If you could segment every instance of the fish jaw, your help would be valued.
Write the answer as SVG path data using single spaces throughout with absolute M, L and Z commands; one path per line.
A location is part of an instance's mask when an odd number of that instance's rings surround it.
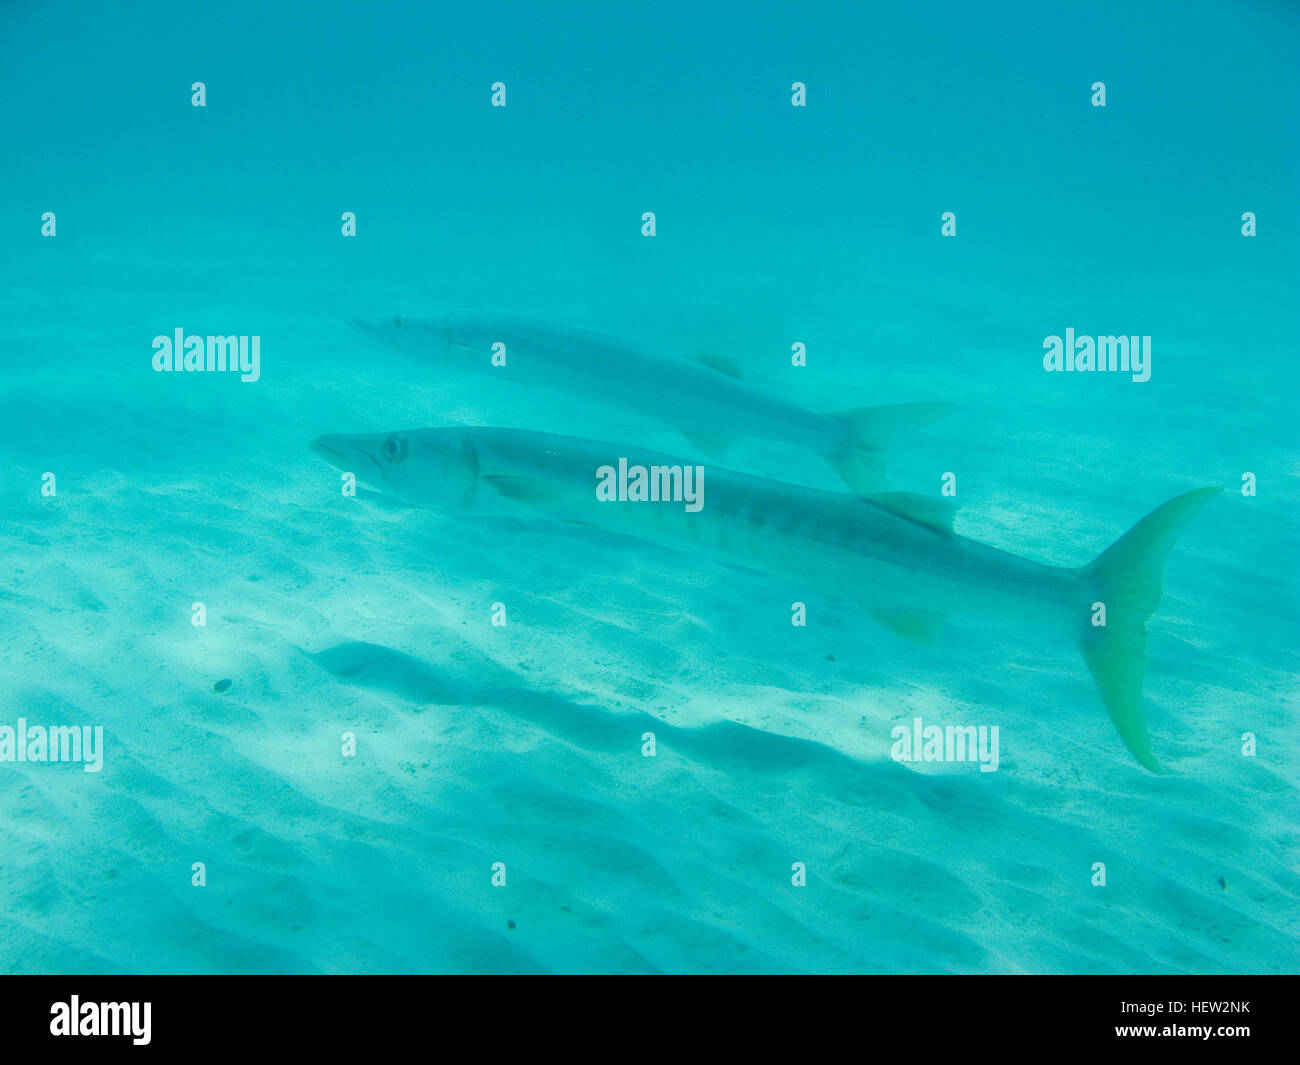
M 430 430 L 409 430 L 375 434 L 332 434 L 319 437 L 310 444 L 311 449 L 342 471 L 353 473 L 357 479 L 411 504 L 447 512 L 462 512 L 473 501 L 478 485 L 477 455 L 471 440 L 463 434 L 434 429 Z
M 341 471 L 354 473 L 361 479 L 377 485 L 386 484 L 383 471 L 374 455 L 373 440 L 367 436 L 351 436 L 343 434 L 328 434 L 311 441 L 310 449 Z
M 370 339 L 394 348 L 413 351 L 425 356 L 443 356 L 450 350 L 452 343 L 451 331 L 446 322 L 439 318 L 413 317 L 399 314 L 384 318 L 348 318 L 347 323 L 351 328 Z
M 346 323 L 352 328 L 368 338 L 389 344 L 396 345 L 405 326 L 405 316 L 398 315 L 390 318 L 349 318 Z

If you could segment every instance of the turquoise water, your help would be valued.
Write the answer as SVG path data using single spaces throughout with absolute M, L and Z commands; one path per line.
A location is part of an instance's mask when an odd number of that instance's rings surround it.
M 1299 8 L 1285 3 L 920 5 L 464 4 L 101 5 L 12 1 L 0 6 L 0 308 L 8 333 L 0 388 L 1 724 L 102 725 L 103 767 L 0 761 L 0 970 L 8 972 L 769 972 L 1277 972 L 1297 967 L 1295 687 L 1297 450 L 1295 384 Z M 670 425 L 583 398 L 449 376 L 349 330 L 348 317 L 447 312 L 514 315 L 606 332 L 670 357 L 716 351 L 741 363 L 748 380 L 811 409 L 942 400 L 960 409 L 892 449 L 891 488 L 933 496 L 956 474 L 957 533 L 1054 566 L 1084 565 L 1162 501 L 1205 484 L 1229 489 L 1188 524 L 1165 566 L 1164 598 L 1150 624 L 1144 705 L 1162 775 L 1148 773 L 1124 750 L 1076 650 L 1056 634 L 956 617 L 934 644 L 905 641 L 855 604 L 694 555 L 545 520 L 458 519 L 340 490 L 339 473 L 307 448 L 318 435 L 443 425 L 510 426 L 626 443 L 705 461 Z M 915 719 L 1001 727 L 1000 769 L 892 761 L 890 729 Z M 1152 378 L 1044 372 L 1043 339 L 1066 332 L 1152 336 Z M 260 376 L 154 373 L 152 341 L 175 331 L 260 336 Z M 844 486 L 807 450 L 738 439 L 727 465 L 832 491 Z M 807 627 L 789 625 L 794 598 L 808 601 Z

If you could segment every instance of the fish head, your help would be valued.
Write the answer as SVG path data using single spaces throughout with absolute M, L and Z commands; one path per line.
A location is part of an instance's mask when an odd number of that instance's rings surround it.
M 478 462 L 473 444 L 462 432 L 452 429 L 425 429 L 373 434 L 329 434 L 312 441 L 312 449 L 340 470 L 353 473 L 360 481 L 386 491 L 410 503 L 446 512 L 463 511 L 472 502 L 478 482 Z
M 347 323 L 355 330 L 372 339 L 399 349 L 417 351 L 426 355 L 444 355 L 451 345 L 451 329 L 436 318 L 418 318 L 399 314 L 384 318 L 350 318 Z

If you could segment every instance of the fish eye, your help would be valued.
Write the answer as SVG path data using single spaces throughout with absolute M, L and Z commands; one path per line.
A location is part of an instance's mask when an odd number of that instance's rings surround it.
M 404 327 L 405 317 L 401 315 L 396 315 L 392 320 L 395 330 L 399 331 Z
M 397 436 L 390 436 L 382 443 L 382 451 L 384 456 L 390 463 L 398 464 L 405 458 L 407 451 L 407 443 L 405 439 Z

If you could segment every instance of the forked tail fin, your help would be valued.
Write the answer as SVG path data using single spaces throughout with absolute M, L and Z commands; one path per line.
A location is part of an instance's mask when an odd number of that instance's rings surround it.
M 829 416 L 842 426 L 841 441 L 834 454 L 826 456 L 829 463 L 856 494 L 866 496 L 884 491 L 883 454 L 898 437 L 926 426 L 958 409 L 953 403 L 933 402 L 866 407 L 835 412 Z
M 1077 641 L 1108 712 L 1127 748 L 1145 768 L 1157 773 L 1160 769 L 1151 751 L 1142 704 L 1142 684 L 1146 658 L 1146 624 L 1161 599 L 1163 568 L 1172 545 L 1189 518 L 1200 506 L 1223 491 L 1218 488 L 1201 488 L 1178 496 L 1154 510 L 1082 571 L 1093 592 L 1105 607 L 1105 625 L 1087 630 Z

